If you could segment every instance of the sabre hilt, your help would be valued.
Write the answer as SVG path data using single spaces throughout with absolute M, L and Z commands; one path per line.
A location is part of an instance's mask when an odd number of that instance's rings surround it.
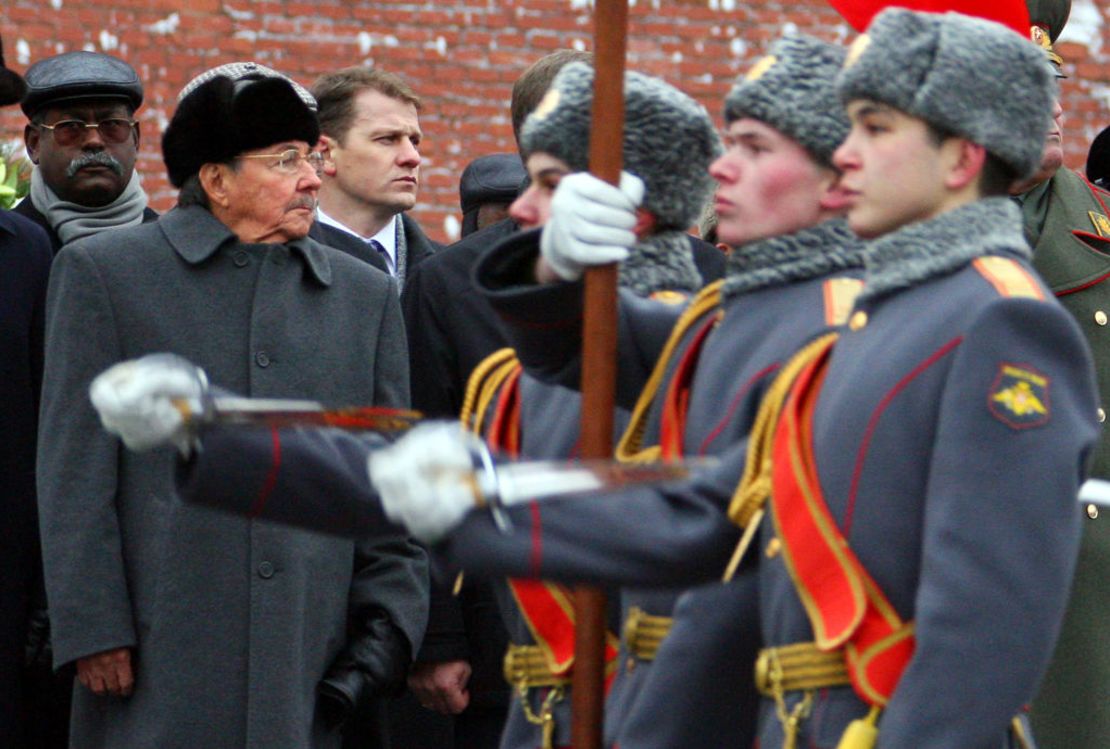
M 504 480 L 497 470 L 492 454 L 487 444 L 475 435 L 469 435 L 473 437 L 469 445 L 475 465 L 474 480 L 472 488 L 477 506 L 487 506 L 497 527 L 503 534 L 512 531 L 512 524 L 505 511 L 504 498 L 506 494 Z

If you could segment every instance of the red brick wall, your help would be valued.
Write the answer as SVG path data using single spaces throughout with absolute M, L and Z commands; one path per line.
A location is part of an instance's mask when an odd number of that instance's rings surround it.
M 438 0 L 189 0 L 2 0 L 0 26 L 8 65 L 22 72 L 32 62 L 65 50 L 94 49 L 123 57 L 136 67 L 145 82 L 148 100 L 139 113 L 144 135 L 140 168 L 155 208 L 166 209 L 175 195 L 165 180 L 159 149 L 160 131 L 172 113 L 176 94 L 190 77 L 218 63 L 252 58 L 286 72 L 307 85 L 321 72 L 353 64 L 376 65 L 403 75 L 426 100 L 421 122 L 425 132 L 423 178 L 416 216 L 435 239 L 447 240 L 458 223 L 457 178 L 468 161 L 481 154 L 514 149 L 508 112 L 511 83 L 528 63 L 559 47 L 590 48 L 592 36 L 589 0 L 460 0 L 454 4 Z M 853 34 L 825 4 L 816 0 L 636 0 L 630 11 L 629 65 L 665 78 L 705 103 L 716 117 L 731 80 L 765 50 L 767 44 L 787 26 L 833 40 L 849 40 Z M 1110 0 L 1075 0 L 1067 41 L 1061 47 L 1072 76 L 1064 85 L 1069 165 L 1082 166 L 1089 142 L 1110 117 Z M 24 120 L 16 107 L 0 113 L 0 139 L 19 138 Z

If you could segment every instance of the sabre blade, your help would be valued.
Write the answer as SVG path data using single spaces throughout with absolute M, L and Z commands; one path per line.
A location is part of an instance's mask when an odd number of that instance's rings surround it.
M 676 462 L 655 464 L 626 464 L 615 461 L 593 460 L 576 462 L 532 461 L 499 464 L 496 468 L 498 495 L 496 503 L 507 506 L 529 500 L 580 493 L 610 491 L 631 486 L 664 483 L 686 478 L 696 471 L 712 467 L 717 461 L 712 458 L 701 457 Z
M 304 400 L 253 398 L 233 396 L 217 396 L 203 399 L 181 399 L 174 402 L 188 423 L 202 426 L 213 425 L 263 426 L 275 428 L 305 426 L 324 426 L 356 431 L 394 432 L 407 430 L 418 422 L 421 415 L 413 410 L 377 407 L 351 407 L 329 408 L 319 402 Z

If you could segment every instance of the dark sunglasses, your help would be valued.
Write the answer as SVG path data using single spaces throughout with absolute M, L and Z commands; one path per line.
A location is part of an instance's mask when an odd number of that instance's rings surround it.
M 87 130 L 95 128 L 106 143 L 120 144 L 126 142 L 131 136 L 137 121 L 124 118 L 108 118 L 97 122 L 90 123 L 79 120 L 62 120 L 52 125 L 38 124 L 37 127 L 51 131 L 57 145 L 66 146 L 77 144 L 85 137 Z

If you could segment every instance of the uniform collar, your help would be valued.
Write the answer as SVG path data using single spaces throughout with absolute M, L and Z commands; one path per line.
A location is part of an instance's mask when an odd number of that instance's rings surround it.
M 163 216 L 158 222 L 167 240 L 178 254 L 187 262 L 194 265 L 205 261 L 226 243 L 239 241 L 235 234 L 206 209 L 199 206 L 190 206 L 183 208 L 175 208 Z M 307 238 L 300 238 L 284 245 L 301 255 L 316 281 L 325 287 L 332 284 L 332 274 L 326 250 L 323 246 Z
M 927 220 L 915 222 L 866 244 L 864 252 L 865 284 L 858 301 L 874 298 L 958 271 L 976 258 L 988 255 L 1005 255 L 1029 262 L 1033 253 L 1023 235 L 1021 215 L 1017 206 L 1009 197 L 991 197 L 953 209 Z

